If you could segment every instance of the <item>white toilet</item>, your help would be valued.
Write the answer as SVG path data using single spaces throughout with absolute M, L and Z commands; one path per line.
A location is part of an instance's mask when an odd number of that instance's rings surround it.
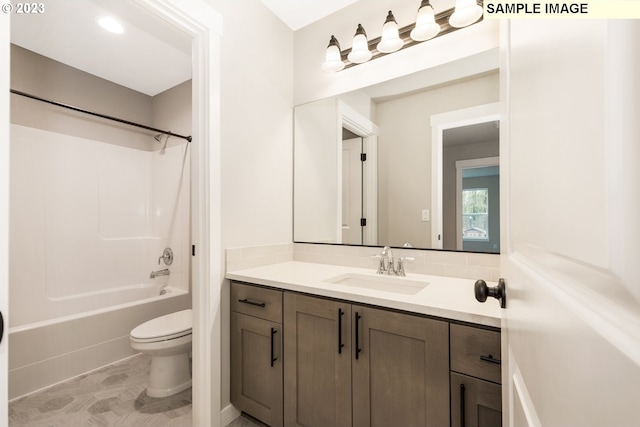
M 132 330 L 130 334 L 131 347 L 135 350 L 152 356 L 149 383 L 147 390 L 147 395 L 153 397 L 164 397 L 172 395 L 184 390 L 191 386 L 191 373 L 189 359 L 192 341 L 192 310 L 188 309 L 159 317 L 143 323 Z

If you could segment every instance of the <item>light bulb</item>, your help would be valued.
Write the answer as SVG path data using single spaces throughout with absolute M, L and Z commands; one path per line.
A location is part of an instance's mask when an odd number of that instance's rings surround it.
M 372 54 L 369 50 L 367 37 L 364 28 L 359 24 L 354 36 L 352 48 L 351 52 L 347 56 L 348 60 L 353 63 L 362 63 L 367 61 L 371 59 Z
M 378 51 L 384 53 L 391 53 L 396 51 L 400 49 L 403 45 L 403 41 L 399 38 L 398 27 L 397 23 L 391 11 L 390 10 L 386 19 L 383 27 L 381 41 L 378 43 L 377 48 Z
M 483 8 L 477 4 L 476 0 L 456 0 L 454 13 L 449 17 L 449 23 L 452 27 L 459 28 L 470 25 L 478 20 L 483 15 Z
M 440 30 L 440 25 L 435 22 L 434 10 L 428 0 L 422 0 L 422 2 L 417 15 L 415 28 L 410 33 L 411 38 L 416 41 L 423 41 L 428 40 L 436 36 Z
M 102 16 L 95 19 L 101 27 L 107 31 L 117 34 L 121 34 L 124 32 L 124 28 L 121 23 L 114 18 L 109 16 Z
M 336 72 L 341 70 L 346 66 L 342 60 L 340 47 L 339 43 L 336 38 L 332 35 L 328 46 L 326 52 L 325 61 L 322 66 L 323 71 L 330 72 Z

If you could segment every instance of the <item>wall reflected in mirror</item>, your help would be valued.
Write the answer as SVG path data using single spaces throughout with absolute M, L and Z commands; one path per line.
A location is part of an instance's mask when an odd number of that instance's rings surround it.
M 444 249 L 477 252 L 499 252 L 499 120 L 473 121 L 466 125 L 443 129 L 440 148 L 441 176 L 435 178 L 432 117 L 499 102 L 499 80 L 497 64 L 474 67 L 465 59 L 400 79 L 295 107 L 294 164 L 294 241 L 298 242 Z M 441 191 L 440 202 L 433 201 Z M 441 190 L 432 190 L 437 182 Z

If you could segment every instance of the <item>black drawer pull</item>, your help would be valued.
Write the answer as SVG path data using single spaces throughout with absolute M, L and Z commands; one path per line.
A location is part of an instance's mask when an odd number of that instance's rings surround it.
M 338 353 L 341 354 L 341 351 L 344 346 L 342 342 L 342 316 L 346 313 L 340 309 L 342 308 L 339 308 L 338 315 Z
M 274 356 L 274 336 L 277 332 L 278 331 L 274 328 L 271 328 L 271 355 L 270 366 L 272 367 L 274 366 L 274 362 L 278 359 L 275 357 Z
M 466 422 L 465 417 L 465 386 L 464 384 L 460 384 L 460 425 L 461 427 L 465 427 Z
M 487 355 L 489 356 L 480 356 L 480 359 L 487 362 L 500 365 L 501 364 L 501 360 L 500 359 L 496 359 L 491 355 Z
M 361 317 L 357 311 L 355 314 L 355 359 L 358 360 L 359 358 L 359 353 L 363 350 L 360 348 L 359 341 L 359 321 L 362 317 L 362 315 Z
M 242 299 L 237 300 L 241 303 L 257 306 L 262 307 L 264 308 L 266 305 L 266 303 L 262 302 L 257 302 L 251 301 L 246 298 Z

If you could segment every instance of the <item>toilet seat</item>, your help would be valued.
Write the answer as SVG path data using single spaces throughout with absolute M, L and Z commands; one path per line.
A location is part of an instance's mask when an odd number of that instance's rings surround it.
M 132 341 L 141 343 L 163 341 L 184 337 L 192 334 L 192 310 L 188 309 L 158 317 L 143 323 L 132 330 L 130 336 Z

